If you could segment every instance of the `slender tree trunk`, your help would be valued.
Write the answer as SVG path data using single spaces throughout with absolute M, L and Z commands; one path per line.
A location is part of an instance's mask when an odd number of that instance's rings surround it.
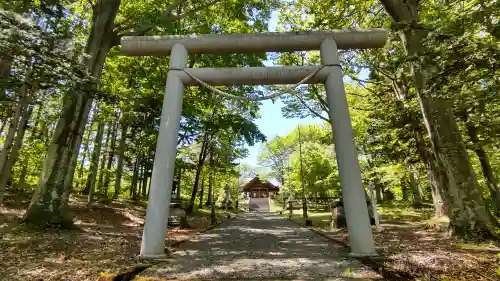
M 210 165 L 210 170 L 208 171 L 209 175 L 208 189 L 208 193 L 207 200 L 205 203 L 206 206 L 211 206 L 213 203 L 212 198 L 213 200 L 213 168 L 214 168 L 212 164 Z M 213 161 L 212 151 L 210 154 L 210 162 L 212 163 Z
M 400 182 L 402 193 L 402 199 L 404 202 L 408 202 L 408 189 L 407 185 L 408 181 L 407 181 L 406 177 L 400 180 Z
M 448 201 L 446 197 L 446 190 L 442 175 L 436 163 L 435 156 L 426 145 L 421 132 L 417 124 L 417 128 L 414 128 L 415 137 L 417 149 L 427 171 L 428 181 L 431 188 L 431 194 L 433 202 L 434 212 L 434 217 L 439 217 L 443 216 L 447 213 L 448 207 Z
M 142 196 L 143 198 L 147 198 L 147 186 L 149 174 L 150 165 L 151 159 L 149 158 L 151 153 L 147 153 L 149 154 L 144 158 L 145 162 L 143 166 L 142 188 Z
M 86 123 L 86 115 L 92 99 L 89 92 L 78 90 L 88 88 L 84 86 L 67 93 L 64 98 L 62 114 L 56 126 L 53 138 L 44 163 L 39 183 L 24 217 L 25 222 L 45 225 L 49 224 L 66 226 L 73 223 L 67 212 L 70 190 L 68 186 L 68 176 L 74 152 L 77 154 L 79 138 L 83 129 L 82 122 Z M 120 5 L 120 0 L 99 0 L 94 5 L 90 35 L 87 41 L 85 52 L 88 56 L 86 63 L 87 68 L 94 78 L 99 79 L 107 53 L 114 41 L 113 30 L 115 28 L 114 21 Z
M 84 146 L 84 154 L 81 163 L 81 169 L 79 174 L 80 180 L 84 185 L 84 189 L 82 190 L 82 194 L 88 195 L 89 193 L 90 187 L 88 184 L 88 179 L 91 172 L 90 168 L 89 171 L 85 180 L 83 178 L 83 173 L 85 169 L 85 160 L 88 154 L 91 158 L 95 149 L 95 144 L 91 153 L 89 154 L 90 147 L 91 142 L 90 140 L 93 128 L 95 123 L 98 123 L 96 128 L 99 128 L 99 123 L 97 119 L 98 118 L 93 118 L 89 123 L 88 129 L 87 140 L 87 141 Z M 96 108 L 93 115 L 97 117 L 98 110 Z M 97 135 L 97 130 L 96 133 Z M 94 141 L 95 143 L 95 138 Z M 92 161 L 91 159 L 90 162 Z
M 147 198 L 149 198 L 149 194 L 151 189 L 151 184 L 152 180 L 151 179 L 152 175 L 152 171 L 149 175 L 150 179 L 148 183 L 147 194 Z M 151 161 L 154 161 L 154 156 L 152 158 L 153 160 Z
M 380 182 L 377 179 L 374 184 L 375 184 L 375 188 L 377 201 L 378 202 L 382 203 L 382 194 Z
M 4 165 L 0 175 L 0 205 L 4 204 L 3 203 L 3 199 L 5 192 L 7 184 L 11 176 L 11 170 L 17 161 L 19 155 L 19 151 L 22 146 L 26 129 L 27 124 L 32 112 L 33 108 L 28 108 L 28 105 L 26 105 L 21 116 L 21 120 L 19 123 L 18 129 L 16 135 L 16 139 L 14 144 L 10 152 L 10 156 L 7 159 Z
M 118 160 L 116 174 L 115 186 L 114 190 L 114 194 L 113 198 L 118 198 L 121 188 L 121 181 L 122 177 L 125 154 L 125 147 L 127 135 L 128 126 L 126 124 L 122 124 L 122 132 L 119 144 L 118 153 Z
M 423 196 L 421 188 L 419 185 L 418 177 L 416 174 L 416 169 L 413 165 L 407 164 L 406 163 L 406 168 L 408 176 L 408 181 L 412 195 L 413 201 L 413 205 L 418 208 L 422 206 L 422 198 Z
M 114 121 L 111 142 L 108 155 L 106 167 L 104 173 L 105 171 L 104 181 L 103 186 L 104 184 L 104 195 L 107 197 L 110 180 L 111 169 L 114 157 L 116 140 L 118 129 L 118 121 L 119 115 L 117 115 L 117 119 Z
M 214 168 L 215 168 L 213 164 L 213 159 L 212 157 L 211 166 L 209 180 L 209 196 L 211 212 L 211 224 L 214 225 L 216 224 L 216 213 L 215 204 L 216 200 L 214 197 L 213 183 L 215 171 Z
M 19 123 L 22 117 L 23 111 L 27 104 L 28 84 L 23 84 L 20 91 L 19 96 L 19 101 L 17 104 L 15 112 L 13 117 L 11 118 L 5 142 L 0 155 L 0 171 L 3 171 L 3 167 L 4 167 L 11 152 L 14 141 L 15 134 L 18 129 Z
M 201 179 L 201 188 L 199 196 L 199 209 L 202 209 L 203 207 L 204 188 L 204 176 L 202 176 Z
M 44 108 L 48 102 L 46 103 L 41 102 L 37 107 L 36 110 L 37 113 L 33 120 L 35 120 L 33 128 L 28 139 L 28 142 L 32 142 L 36 139 L 43 140 L 44 123 L 42 123 L 42 119 L 44 115 Z M 17 187 L 18 190 L 24 190 L 26 187 L 26 178 L 28 175 L 28 157 L 23 157 L 21 165 L 21 170 Z
M 489 158 L 486 152 L 480 142 L 479 138 L 477 134 L 477 127 L 470 124 L 466 124 L 468 135 L 474 146 L 473 150 L 477 156 L 480 162 L 481 168 L 486 181 L 489 192 L 491 197 L 492 205 L 498 214 L 500 211 L 500 190 L 496 179 L 490 164 Z
M 144 158 L 139 162 L 138 171 L 138 189 L 137 191 L 138 195 L 142 195 L 142 191 L 143 185 L 142 186 L 144 175 L 144 164 L 145 160 Z
M 94 144 L 95 147 L 92 156 L 89 176 L 88 174 L 87 185 L 89 190 L 88 197 L 88 205 L 91 205 L 93 201 L 93 194 L 95 189 L 95 185 L 99 163 L 99 159 L 101 152 L 102 143 L 104 128 L 104 123 L 100 121 L 98 128 Z
M 73 189 L 73 182 L 79 155 L 81 144 L 84 134 L 86 125 L 91 108 L 92 100 L 89 99 L 84 107 L 84 113 L 83 117 L 79 120 L 78 129 L 79 133 L 76 137 L 76 139 L 72 148 L 72 155 L 70 161 L 68 165 L 68 169 L 67 173 L 65 177 L 64 186 L 65 184 L 65 190 L 70 191 Z M 83 192 L 86 194 L 89 194 L 87 189 Z
M 192 192 L 190 200 L 190 204 L 187 211 L 189 213 L 193 211 L 194 209 L 195 201 L 198 190 L 199 181 L 202 169 L 207 155 L 208 147 L 210 143 L 209 137 L 209 133 L 205 132 L 203 139 L 202 147 L 200 153 L 198 161 L 197 170 L 196 168 L 194 183 Z
M 21 170 L 17 187 L 18 190 L 24 190 L 26 187 L 26 178 L 28 175 L 28 163 L 26 158 L 24 158 L 21 165 Z
M 138 177 L 139 165 L 140 154 L 136 156 L 136 159 L 134 163 L 133 174 L 132 180 L 131 183 L 130 195 L 133 201 L 137 199 L 137 191 Z
M 426 90 L 426 81 L 429 68 L 422 58 L 422 41 L 426 35 L 426 30 L 413 28 L 412 24 L 418 24 L 419 20 L 419 0 L 381 0 L 384 7 L 395 23 L 406 25 L 400 33 L 407 55 L 415 59 L 411 63 L 412 72 L 416 90 L 425 125 L 429 134 L 439 167 L 444 171 L 443 175 L 446 180 L 447 193 L 450 199 L 448 212 L 451 228 L 455 234 L 460 236 L 473 235 L 498 236 L 495 231 L 495 223 L 492 219 L 481 194 L 476 176 L 470 163 L 469 158 L 455 119 L 451 102 L 439 97 L 435 97 Z
M 177 184 L 175 189 L 175 193 L 176 197 L 175 199 L 181 199 L 181 192 L 180 194 L 182 187 L 181 189 L 182 177 L 182 167 L 180 164 L 178 169 L 175 170 L 179 171 L 177 173 Z
M 109 151 L 109 147 L 108 147 L 110 140 L 112 132 L 112 124 L 108 124 L 108 129 L 104 146 L 104 149 L 109 153 L 103 153 L 103 158 L 102 156 L 99 172 L 99 176 L 97 189 L 101 195 L 103 192 L 103 181 L 107 160 L 107 156 L 108 158 L 110 153 Z
M 19 100 L 17 104 L 14 116 L 11 120 L 5 144 L 2 150 L 0 157 L 0 205 L 2 205 L 5 191 L 10 175 L 11 168 L 16 162 L 19 150 L 22 145 L 27 122 L 32 112 L 32 108 L 28 108 L 30 101 L 28 83 L 23 83 L 19 92 Z M 28 74 L 28 78 L 31 74 L 31 69 Z
M 90 122 L 86 140 L 84 144 L 84 148 L 82 154 L 82 158 L 77 181 L 76 188 L 78 188 L 83 179 L 83 175 L 85 167 L 85 163 L 86 157 L 88 153 L 90 139 L 92 124 L 92 122 Z M 82 191 L 82 193 L 85 193 L 85 191 Z
M 8 119 L 6 116 L 4 119 L 3 117 L 0 127 L 0 136 L 4 135 L 3 134 L 3 132 L 7 123 Z

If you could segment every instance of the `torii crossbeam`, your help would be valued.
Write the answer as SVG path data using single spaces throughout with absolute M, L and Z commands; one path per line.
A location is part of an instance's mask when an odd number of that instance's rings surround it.
M 133 56 L 171 56 L 162 110 L 161 121 L 151 180 L 151 186 L 140 254 L 140 258 L 164 258 L 165 234 L 167 225 L 176 154 L 176 147 L 181 115 L 184 86 L 200 85 L 193 76 L 209 85 L 264 84 L 292 84 L 297 83 L 306 76 L 315 73 L 306 83 L 325 83 L 331 126 L 334 133 L 334 140 L 352 256 L 367 256 L 376 255 L 358 159 L 343 81 L 343 75 L 340 65 L 338 49 L 359 49 L 384 47 L 389 33 L 383 29 L 349 29 L 340 30 L 280 33 L 234 34 L 123 37 L 121 41 L 121 50 L 123 54 Z M 205 68 L 201 69 L 187 68 L 188 54 L 242 53 L 263 52 L 284 52 L 302 50 L 320 50 L 322 66 L 286 67 Z

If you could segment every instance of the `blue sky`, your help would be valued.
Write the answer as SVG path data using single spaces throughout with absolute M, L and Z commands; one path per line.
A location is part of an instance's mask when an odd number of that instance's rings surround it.
M 285 105 L 278 99 L 274 104 L 271 100 L 267 100 L 262 103 L 260 110 L 261 118 L 254 121 L 262 132 L 269 140 L 275 136 L 285 136 L 294 129 L 297 125 L 302 124 L 322 123 L 323 121 L 318 118 L 314 118 L 310 117 L 306 118 L 286 118 L 282 116 L 281 109 Z M 249 155 L 240 162 L 257 167 L 257 159 L 262 143 L 258 143 L 252 147 L 247 147 L 249 150 Z M 276 31 L 277 21 L 277 12 L 273 12 L 268 25 L 268 31 Z M 263 63 L 267 66 L 271 66 L 273 65 L 272 61 L 267 61 Z

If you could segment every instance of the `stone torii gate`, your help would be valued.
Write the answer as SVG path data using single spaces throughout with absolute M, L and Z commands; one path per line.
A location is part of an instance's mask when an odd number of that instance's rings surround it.
M 177 140 L 180 123 L 184 86 L 200 85 L 200 80 L 212 86 L 223 85 L 250 85 L 295 84 L 308 75 L 315 74 L 304 82 L 309 84 L 324 83 L 326 90 L 330 121 L 334 135 L 334 141 L 347 223 L 352 256 L 365 256 L 376 255 L 357 154 L 343 81 L 343 75 L 339 60 L 338 49 L 362 49 L 383 47 L 387 39 L 387 31 L 383 29 L 351 29 L 341 30 L 279 33 L 196 35 L 123 37 L 121 43 L 123 54 L 133 56 L 161 56 L 170 55 L 169 69 L 163 103 L 159 133 L 151 180 L 151 186 L 140 253 L 140 258 L 164 258 L 165 237 L 174 171 Z M 322 66 L 215 68 L 186 68 L 189 54 L 251 53 L 260 52 L 284 52 L 306 50 L 320 50 Z

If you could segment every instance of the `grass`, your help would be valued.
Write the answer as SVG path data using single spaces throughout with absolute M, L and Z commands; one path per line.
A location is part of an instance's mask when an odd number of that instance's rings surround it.
M 283 210 L 283 206 L 278 201 L 274 200 L 271 199 L 270 202 L 270 211 L 273 212 L 282 212 Z
M 417 209 L 410 206 L 399 204 L 395 204 L 393 205 L 386 205 L 378 206 L 377 209 L 380 215 L 387 219 L 396 220 L 415 221 L 419 221 L 423 220 L 430 219 L 433 213 L 433 209 L 428 207 L 424 208 Z
M 308 219 L 312 221 L 312 226 L 316 228 L 325 229 L 329 229 L 330 227 L 331 218 L 332 216 L 330 212 L 322 212 L 308 211 Z M 298 211 L 300 212 L 294 212 L 291 218 L 290 219 L 302 225 L 306 224 L 305 223 L 302 210 Z

